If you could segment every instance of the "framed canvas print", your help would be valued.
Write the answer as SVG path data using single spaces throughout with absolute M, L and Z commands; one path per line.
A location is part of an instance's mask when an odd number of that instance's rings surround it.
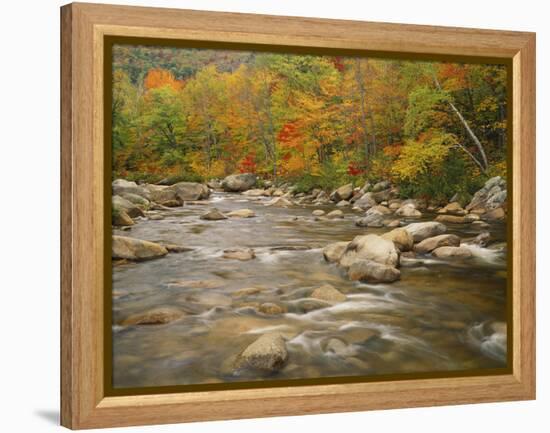
M 62 424 L 72 429 L 528 399 L 535 399 L 535 35 L 527 33 L 86 4 L 62 6 L 61 149 L 62 171 L 62 285 Z

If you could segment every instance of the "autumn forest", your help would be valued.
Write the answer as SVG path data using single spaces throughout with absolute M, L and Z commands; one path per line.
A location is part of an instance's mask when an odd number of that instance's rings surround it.
M 507 70 L 503 65 L 436 63 L 361 57 L 322 56 L 116 45 L 113 49 L 112 137 L 113 155 L 113 177 L 148 182 L 204 181 L 237 173 L 252 172 L 265 180 L 290 182 L 303 192 L 317 187 L 329 190 L 348 181 L 358 186 L 366 181 L 390 180 L 404 195 L 446 200 L 455 194 L 472 195 L 489 177 L 506 175 Z

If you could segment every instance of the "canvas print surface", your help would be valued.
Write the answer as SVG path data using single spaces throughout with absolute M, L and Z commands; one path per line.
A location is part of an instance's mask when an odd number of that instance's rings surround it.
M 508 111 L 508 73 L 506 65 L 362 57 L 115 44 L 113 48 L 111 93 L 112 217 L 112 385 L 114 389 L 347 377 L 372 378 L 388 375 L 489 371 L 507 367 L 508 281 L 507 189 Z

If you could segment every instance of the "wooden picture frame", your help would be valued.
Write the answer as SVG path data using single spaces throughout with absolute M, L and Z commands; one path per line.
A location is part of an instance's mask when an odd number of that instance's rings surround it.
M 535 34 L 531 33 L 317 19 L 74 3 L 61 7 L 61 215 L 61 425 L 74 429 L 352 411 L 531 399 L 535 399 Z M 512 367 L 510 374 L 285 387 L 205 391 L 124 396 L 106 396 L 104 378 L 104 300 L 103 280 L 110 270 L 104 256 L 104 235 L 111 222 L 105 211 L 105 196 L 111 196 L 103 181 L 105 172 L 103 71 L 105 38 L 113 36 L 271 45 L 292 47 L 358 50 L 424 56 L 453 55 L 507 59 L 512 62 L 513 100 L 512 203 L 513 221 L 512 326 L 508 329 L 513 342 Z

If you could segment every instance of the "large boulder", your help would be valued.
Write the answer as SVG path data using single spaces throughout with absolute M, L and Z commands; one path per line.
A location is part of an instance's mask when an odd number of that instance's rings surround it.
M 414 249 L 417 253 L 424 254 L 429 253 L 434 250 L 441 247 L 449 246 L 453 246 L 455 247 L 460 245 L 461 241 L 460 237 L 456 235 L 452 234 L 444 234 L 425 239 L 416 245 Z
M 410 251 L 412 248 L 414 243 L 412 235 L 404 228 L 396 228 L 382 235 L 382 238 L 392 241 L 401 252 Z
M 329 263 L 339 262 L 346 249 L 350 242 L 338 242 L 332 243 L 323 248 L 323 255 L 326 261 L 331 262 Z
M 334 202 L 339 202 L 342 200 L 348 200 L 352 197 L 353 193 L 353 185 L 351 184 L 346 184 L 333 191 L 331 195 L 330 194 L 330 199 Z
M 372 193 L 372 197 L 377 203 L 381 203 L 381 202 L 390 200 L 391 199 L 393 194 L 392 191 L 394 191 L 390 188 L 384 190 Z
M 173 207 L 177 205 L 181 205 L 181 202 L 178 198 L 175 189 L 171 187 L 162 185 L 147 185 L 146 188 L 150 193 L 151 201 L 164 206 Z
M 122 211 L 132 218 L 135 218 L 139 216 L 145 216 L 144 211 L 138 206 L 126 199 L 120 196 L 116 195 L 112 197 L 112 205 L 113 213 L 121 212 Z
M 311 293 L 310 298 L 316 299 L 328 302 L 343 302 L 348 298 L 342 293 L 329 284 L 324 284 L 324 285 L 316 289 Z
M 147 241 L 129 237 L 112 235 L 112 258 L 117 259 L 123 259 L 136 261 L 140 261 L 152 259 L 164 256 L 168 253 L 167 249 L 163 246 L 159 244 Z
M 378 283 L 387 283 L 397 281 L 400 277 L 400 271 L 394 267 L 378 263 L 371 260 L 356 260 L 350 267 L 348 271 L 348 275 L 351 280 L 357 280 Z
M 122 195 L 128 193 L 130 193 L 138 195 L 150 200 L 150 195 L 148 190 L 144 186 L 139 185 L 135 182 L 122 179 L 117 179 L 112 182 L 112 195 Z
M 121 195 L 123 196 L 122 197 L 130 202 L 144 210 L 148 209 L 150 205 L 150 201 L 142 196 L 136 194 L 130 193 L 125 193 Z
M 490 221 L 495 221 L 502 220 L 506 218 L 506 214 L 503 208 L 497 208 L 489 211 L 484 214 L 483 213 L 482 219 Z
M 432 255 L 439 258 L 450 258 L 455 257 L 464 258 L 468 258 L 473 256 L 471 250 L 465 247 L 459 246 L 444 246 L 436 249 L 432 251 Z
M 285 341 L 281 334 L 277 333 L 269 333 L 261 336 L 246 348 L 237 358 L 235 365 L 235 369 L 246 369 L 259 370 L 263 372 L 273 372 L 281 369 L 284 365 L 288 358 L 288 354 Z
M 207 199 L 210 194 L 209 188 L 205 185 L 199 183 L 191 182 L 180 182 L 175 184 L 170 187 L 175 193 L 177 199 L 182 202 L 187 201 L 193 201 Z
M 371 260 L 386 265 L 396 267 L 399 263 L 399 252 L 393 242 L 373 234 L 356 236 L 349 244 L 341 258 L 340 265 L 345 268 L 349 268 L 356 260 Z
M 404 227 L 408 232 L 412 235 L 414 242 L 419 242 L 427 238 L 439 235 L 445 233 L 447 229 L 445 225 L 439 222 L 420 222 L 418 223 L 412 223 Z
M 482 188 L 475 193 L 470 203 L 466 206 L 466 210 L 470 211 L 476 209 L 483 209 L 492 210 L 500 207 L 504 207 L 507 199 L 506 186 L 506 181 L 499 176 L 489 179 Z
M 251 189 L 256 184 L 257 180 L 257 175 L 250 173 L 243 173 L 241 174 L 236 174 L 228 176 L 221 182 L 221 185 L 224 190 L 230 192 L 242 192 Z

